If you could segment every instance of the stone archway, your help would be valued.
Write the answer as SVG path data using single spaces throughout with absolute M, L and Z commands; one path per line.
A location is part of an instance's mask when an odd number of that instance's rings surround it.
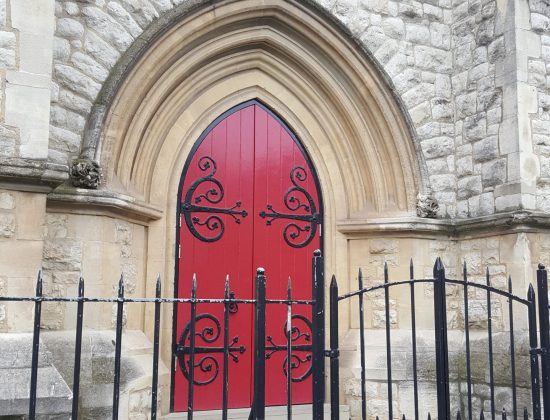
M 146 294 L 154 293 L 153 279 L 158 272 L 165 281 L 164 294 L 172 295 L 170 280 L 174 277 L 176 201 L 180 172 L 195 140 L 211 121 L 231 107 L 248 100 L 258 99 L 276 111 L 301 138 L 318 172 L 325 202 L 325 240 L 326 272 L 348 277 L 351 266 L 346 233 L 338 228 L 337 221 L 408 215 L 414 214 L 417 193 L 424 191 L 423 161 L 409 131 L 406 118 L 383 75 L 366 53 L 350 37 L 314 8 L 299 1 L 247 0 L 207 3 L 192 10 L 178 21 L 169 23 L 147 44 L 121 79 L 115 71 L 103 90 L 115 92 L 109 102 L 98 107 L 89 120 L 83 156 L 97 161 L 105 172 L 102 190 L 86 195 L 86 204 L 110 209 L 147 225 L 145 261 Z M 164 318 L 164 359 L 169 360 L 172 327 L 168 308 Z M 149 329 L 151 314 L 146 312 L 144 328 Z

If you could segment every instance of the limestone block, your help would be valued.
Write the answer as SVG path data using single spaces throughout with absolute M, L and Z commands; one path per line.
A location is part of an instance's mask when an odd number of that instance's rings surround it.
M 63 85 L 76 91 L 88 99 L 94 101 L 101 88 L 100 84 L 96 82 L 88 76 L 68 65 L 56 64 L 55 67 L 55 73 L 58 79 Z
M 15 208 L 15 199 L 13 194 L 9 192 L 0 192 L 0 209 L 7 210 L 11 210 Z
M 481 193 L 482 189 L 481 176 L 470 176 L 461 179 L 457 181 L 458 193 L 458 198 L 468 198 Z
M 71 131 L 51 125 L 50 128 L 50 147 L 54 148 L 58 150 L 73 154 L 77 154 L 80 150 L 81 142 L 81 137 Z
M 454 147 L 454 143 L 452 138 L 446 137 L 436 137 L 436 138 L 425 140 L 421 143 L 422 150 L 426 158 L 428 159 L 447 156 L 452 153 Z
M 483 139 L 486 135 L 487 127 L 485 115 L 484 113 L 479 113 L 470 117 L 466 117 L 464 121 L 464 136 L 465 140 L 469 141 L 473 141 Z
M 49 119 L 50 89 L 49 83 L 46 78 L 41 78 L 30 75 L 25 76 L 8 72 L 7 76 L 5 106 L 5 119 L 6 123 L 19 128 L 21 145 L 20 148 L 21 157 L 38 158 L 45 158 L 47 154 Z
M 65 10 L 68 15 L 73 16 L 78 16 L 80 13 L 80 9 L 77 3 L 73 2 L 65 2 L 64 7 Z
M 16 145 L 18 138 L 17 132 L 14 130 L 0 125 L 0 156 L 4 156 L 8 157 L 16 155 Z
M 53 50 L 53 59 L 61 61 L 67 61 L 69 58 L 71 49 L 69 41 L 62 38 L 54 37 Z
M 46 0 L 38 2 L 34 0 L 19 0 L 11 4 L 11 17 L 13 27 L 23 32 L 27 32 L 37 34 L 42 34 L 53 33 L 53 29 L 54 23 L 53 19 L 55 6 L 54 0 Z
M 499 159 L 490 162 L 484 163 L 482 167 L 482 178 L 484 186 L 492 186 L 502 184 L 506 181 L 506 172 L 507 168 L 506 159 Z
M 110 43 L 119 51 L 126 51 L 133 41 L 133 37 L 117 22 L 110 16 L 97 7 L 84 7 L 81 11 L 82 14 L 88 27 L 92 28 L 103 36 L 106 41 Z
M 419 44 L 430 45 L 430 32 L 429 28 L 425 25 L 421 25 L 412 23 L 408 23 L 406 26 L 406 40 L 414 44 Z
M 84 28 L 82 24 L 78 20 L 70 18 L 61 18 L 56 20 L 56 35 L 57 35 L 63 38 L 70 39 L 81 38 L 84 33 Z
M 462 118 L 467 117 L 472 115 L 476 112 L 477 94 L 476 92 L 466 94 L 457 96 L 456 99 L 456 103 L 457 117 Z
M 389 254 L 396 253 L 398 249 L 398 240 L 382 239 L 374 239 L 369 242 L 369 252 L 372 254 Z
M 56 126 L 65 128 L 73 132 L 81 133 L 84 128 L 85 124 L 85 118 L 82 116 L 76 113 L 66 109 L 54 103 L 51 107 L 51 124 Z
M 477 142 L 473 146 L 473 157 L 476 162 L 483 162 L 495 159 L 499 156 L 498 137 L 496 136 L 491 136 Z
M 45 269 L 64 271 L 81 271 L 82 251 L 82 245 L 80 241 L 67 239 L 63 239 L 57 239 L 45 242 L 44 247 L 43 256 L 44 260 L 43 265 Z
M 118 22 L 123 25 L 134 38 L 138 37 L 142 33 L 142 29 L 128 12 L 118 3 L 114 1 L 110 1 L 107 6 L 107 10 L 111 15 L 115 17 Z
M 16 227 L 15 216 L 12 214 L 0 213 L 0 238 L 9 238 L 14 236 Z
M 85 36 L 84 45 L 84 50 L 99 62 L 109 69 L 113 67 L 117 61 L 120 56 L 120 53 L 97 35 L 91 31 L 88 31 Z

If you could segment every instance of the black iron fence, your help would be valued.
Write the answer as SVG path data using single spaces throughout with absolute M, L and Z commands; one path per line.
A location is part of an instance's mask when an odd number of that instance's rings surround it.
M 409 279 L 390 282 L 387 264 L 384 268 L 384 282 L 365 288 L 361 271 L 358 275 L 358 290 L 340 295 L 334 275 L 330 285 L 330 333 L 329 346 L 325 351 L 324 277 L 322 256 L 317 250 L 312 261 L 312 300 L 293 300 L 292 285 L 289 280 L 287 295 L 279 299 L 266 299 L 266 272 L 258 268 L 255 279 L 255 294 L 253 299 L 240 299 L 231 294 L 229 280 L 225 282 L 224 299 L 197 299 L 197 281 L 193 280 L 191 296 L 187 298 L 166 298 L 161 296 L 161 279 L 157 277 L 155 298 L 125 297 L 123 277 L 119 280 L 117 298 L 92 298 L 84 295 L 84 279 L 80 278 L 77 297 L 44 297 L 42 274 L 38 276 L 35 297 L 0 297 L 0 302 L 34 302 L 34 324 L 28 418 L 36 418 L 38 372 L 42 305 L 51 302 L 76 303 L 76 327 L 73 380 L 72 419 L 78 419 L 84 306 L 95 303 L 111 303 L 116 305 L 115 343 L 112 406 L 112 418 L 118 420 L 124 304 L 154 304 L 153 346 L 151 391 L 151 419 L 157 419 L 159 377 L 159 356 L 161 317 L 161 304 L 182 305 L 189 311 L 189 330 L 186 337 L 173 345 L 173 362 L 187 367 L 186 378 L 188 382 L 187 408 L 188 418 L 193 419 L 195 392 L 194 372 L 203 354 L 196 344 L 196 322 L 203 314 L 197 313 L 197 304 L 223 305 L 222 363 L 222 418 L 227 420 L 229 404 L 228 386 L 232 383 L 228 367 L 233 344 L 230 339 L 230 314 L 235 305 L 254 305 L 253 370 L 254 390 L 250 418 L 265 419 L 265 392 L 270 380 L 265 375 L 265 362 L 272 350 L 285 351 L 287 418 L 292 418 L 293 358 L 297 351 L 310 352 L 312 384 L 312 416 L 314 420 L 324 419 L 325 385 L 324 360 L 330 359 L 330 397 L 331 419 L 339 419 L 340 399 L 340 342 L 338 334 L 339 304 L 345 301 L 353 303 L 356 297 L 359 328 L 361 419 L 377 417 L 378 413 L 368 413 L 366 365 L 369 346 L 365 336 L 365 301 L 375 293 L 383 292 L 386 352 L 387 418 L 431 418 L 431 413 L 421 413 L 419 401 L 417 330 L 417 297 L 414 292 L 421 284 L 433 286 L 434 339 L 437 410 L 433 414 L 439 419 L 454 419 L 495 418 L 550 419 L 550 338 L 547 272 L 541 264 L 537 272 L 537 293 L 530 285 L 525 298 L 514 294 L 510 278 L 506 290 L 492 286 L 488 270 L 484 284 L 470 281 L 465 266 L 462 279 L 448 279 L 440 258 L 436 261 L 432 278 L 415 279 L 412 261 Z M 412 370 L 413 391 L 411 396 L 414 408 L 412 413 L 398 413 L 394 411 L 392 348 L 390 301 L 392 289 L 406 287 L 410 302 Z M 469 307 L 471 290 L 484 293 L 487 312 L 486 331 L 488 350 L 488 377 L 484 384 L 489 385 L 489 409 L 475 412 L 472 390 L 473 381 Z M 463 312 L 466 401 L 452 412 L 447 313 L 447 288 L 460 288 Z M 507 301 L 506 331 L 509 335 L 510 386 L 512 406 L 508 411 L 496 405 L 492 306 L 498 296 Z M 525 313 L 528 342 L 530 407 L 519 406 L 517 394 L 516 347 L 517 320 L 513 315 L 519 311 Z M 266 334 L 266 308 L 270 305 L 284 305 L 287 311 L 286 344 L 274 345 Z M 310 345 L 294 346 L 293 341 L 293 314 L 297 306 L 312 307 Z
M 97 303 L 116 303 L 115 341 L 112 406 L 112 419 L 119 419 L 119 406 L 124 304 L 154 304 L 153 346 L 150 418 L 154 420 L 158 414 L 159 356 L 161 317 L 161 304 L 178 305 L 187 304 L 189 312 L 188 332 L 183 332 L 178 342 L 173 345 L 173 364 L 177 360 L 188 382 L 187 419 L 193 419 L 195 386 L 200 384 L 194 377 L 196 368 L 210 370 L 219 368 L 208 353 L 214 348 L 200 348 L 195 340 L 205 332 L 197 331 L 197 322 L 209 314 L 197 312 L 197 304 L 223 305 L 223 334 L 215 334 L 223 339 L 222 386 L 222 419 L 228 419 L 228 389 L 231 382 L 228 366 L 233 348 L 229 338 L 230 314 L 235 305 L 253 305 L 255 310 L 254 320 L 253 401 L 250 413 L 250 419 L 264 419 L 266 403 L 265 395 L 266 385 L 265 362 L 273 352 L 286 351 L 284 372 L 286 377 L 287 417 L 292 419 L 292 389 L 294 380 L 292 372 L 300 364 L 295 361 L 297 352 L 308 353 L 306 360 L 312 362 L 304 377 L 312 376 L 312 410 L 314 418 L 322 418 L 324 398 L 324 303 L 323 260 L 320 252 L 316 250 L 312 262 L 312 299 L 305 300 L 293 299 L 291 278 L 288 282 L 287 295 L 278 299 L 266 299 L 266 275 L 264 269 L 258 268 L 255 278 L 255 294 L 253 299 L 238 299 L 230 291 L 229 277 L 225 280 L 224 299 L 207 299 L 197 298 L 197 279 L 193 277 L 190 298 L 166 298 L 161 296 L 161 278 L 157 277 L 155 298 L 134 298 L 125 296 L 123 275 L 118 282 L 118 296 L 111 298 L 96 298 L 84 296 L 84 278 L 79 278 L 78 297 L 52 297 L 43 295 L 43 273 L 38 274 L 35 297 L 12 297 L 0 296 L 0 302 L 34 302 L 34 321 L 28 418 L 34 420 L 37 415 L 37 393 L 42 304 L 54 302 L 76 303 L 77 308 L 71 418 L 78 420 L 84 304 Z M 266 309 L 267 305 L 284 305 L 288 309 L 285 327 L 286 341 L 285 345 L 276 345 L 266 333 Z M 296 307 L 304 305 L 312 308 L 311 321 L 300 315 L 292 315 Z M 300 332 L 293 322 L 298 318 L 303 319 L 311 331 Z M 293 341 L 304 335 L 310 344 L 293 346 Z M 205 334 L 215 335 L 211 330 Z
M 422 284 L 433 285 L 433 307 L 435 348 L 437 411 L 434 415 L 439 419 L 484 419 L 486 415 L 493 420 L 499 416 L 503 419 L 550 419 L 550 339 L 547 271 L 543 265 L 539 265 L 537 272 L 538 303 L 533 285 L 529 285 L 525 298 L 513 293 L 511 280 L 508 276 L 507 291 L 492 286 L 488 268 L 485 277 L 485 284 L 469 281 L 465 262 L 463 270 L 463 279 L 447 279 L 442 261 L 438 258 L 433 269 L 433 278 L 415 279 L 412 260 L 410 266 L 410 279 L 389 282 L 388 265 L 384 265 L 384 282 L 364 288 L 362 271 L 358 272 L 358 290 L 342 295 L 338 295 L 338 283 L 333 275 L 330 287 L 330 347 L 331 419 L 340 419 L 338 413 L 340 389 L 339 368 L 338 311 L 339 303 L 357 297 L 357 312 L 359 319 L 359 344 L 361 371 L 361 419 L 378 418 L 377 413 L 367 413 L 366 374 L 366 356 L 369 344 L 365 339 L 365 325 L 364 300 L 378 291 L 384 291 L 386 357 L 387 409 L 389 419 L 397 418 L 394 408 L 392 365 L 392 329 L 390 323 L 390 291 L 401 286 L 408 287 L 410 303 L 412 368 L 413 390 L 412 394 L 414 413 L 400 413 L 402 418 L 431 419 L 431 412 L 423 413 L 419 410 L 419 392 L 415 288 Z M 489 409 L 479 408 L 475 411 L 472 394 L 473 387 L 469 305 L 469 292 L 473 290 L 481 291 L 485 296 L 487 318 L 486 323 L 488 367 Z M 465 359 L 466 371 L 466 404 L 459 406 L 451 413 L 450 379 L 447 310 L 447 288 L 462 287 L 464 346 Z M 505 298 L 508 302 L 507 328 L 509 333 L 509 359 L 510 369 L 509 386 L 511 390 L 511 410 L 496 406 L 493 336 L 493 306 L 495 297 Z M 527 323 L 531 407 L 518 407 L 515 336 L 514 308 L 517 304 L 526 315 Z M 537 306 L 540 325 L 537 329 Z

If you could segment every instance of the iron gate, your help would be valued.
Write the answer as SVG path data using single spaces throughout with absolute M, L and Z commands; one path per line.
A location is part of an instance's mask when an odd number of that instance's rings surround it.
M 419 400 L 416 307 L 415 289 L 420 285 L 427 284 L 433 286 L 433 302 L 436 374 L 437 412 L 433 414 L 439 419 L 484 419 L 487 414 L 493 420 L 497 417 L 519 419 L 550 419 L 550 339 L 547 270 L 540 264 L 537 271 L 538 302 L 533 286 L 529 285 L 525 299 L 513 293 L 512 281 L 509 276 L 506 291 L 492 286 L 488 268 L 484 284 L 469 281 L 465 262 L 463 270 L 463 279 L 447 279 L 442 261 L 438 257 L 433 268 L 433 278 L 415 279 L 412 259 L 410 266 L 410 279 L 390 282 L 387 262 L 384 266 L 384 278 L 383 283 L 364 288 L 362 270 L 358 274 L 358 290 L 339 296 L 337 280 L 333 275 L 330 287 L 330 349 L 328 354 L 330 358 L 331 416 L 333 420 L 339 419 L 340 379 L 338 325 L 339 303 L 357 298 L 356 313 L 359 318 L 359 342 L 361 370 L 361 419 L 378 417 L 378 413 L 367 413 L 366 376 L 366 352 L 369 344 L 365 339 L 365 322 L 364 299 L 377 291 L 383 291 L 384 296 L 388 419 L 398 418 L 431 419 L 432 413 L 420 413 Z M 413 395 L 414 413 L 395 413 L 394 406 L 392 367 L 392 331 L 390 323 L 390 291 L 400 286 L 408 287 L 410 302 L 412 369 L 413 375 Z M 489 377 L 487 382 L 490 392 L 490 408 L 476 412 L 473 406 L 469 301 L 469 294 L 472 290 L 482 291 L 486 298 Z M 465 406 L 451 413 L 447 308 L 447 292 L 448 287 L 461 287 L 463 292 L 466 377 L 467 393 Z M 508 412 L 502 407 L 497 407 L 495 400 L 495 385 L 492 306 L 496 295 L 508 300 L 508 316 L 510 379 L 509 385 L 512 392 L 512 409 Z M 514 324 L 514 308 L 517 304 L 526 314 L 530 365 L 531 407 L 519 407 L 517 395 L 516 348 L 516 328 Z M 540 325 L 537 329 L 537 306 Z
M 432 278 L 415 279 L 411 262 L 409 279 L 389 282 L 388 266 L 384 266 L 384 283 L 364 287 L 361 271 L 358 276 L 358 290 L 339 296 L 337 281 L 333 275 L 330 287 L 330 333 L 329 348 L 325 350 L 324 330 L 325 320 L 324 309 L 323 260 L 318 250 L 313 257 L 313 300 L 297 300 L 292 298 L 292 287 L 289 281 L 287 296 L 276 299 L 266 299 L 266 274 L 259 268 L 255 279 L 256 291 L 254 299 L 240 299 L 230 294 L 227 280 L 223 299 L 196 299 L 197 280 L 194 284 L 191 298 L 162 298 L 160 278 L 156 279 L 156 298 L 141 298 L 125 297 L 123 277 L 119 282 L 118 296 L 111 298 L 94 298 L 84 296 L 84 279 L 80 279 L 77 297 L 45 297 L 42 292 L 42 274 L 38 276 L 36 295 L 31 297 L 12 297 L 0 296 L 0 301 L 32 302 L 35 306 L 28 418 L 35 419 L 37 411 L 37 385 L 42 305 L 52 302 L 76 303 L 77 318 L 75 341 L 72 418 L 78 419 L 83 311 L 85 304 L 110 303 L 116 306 L 112 410 L 112 418 L 118 420 L 124 304 L 154 304 L 154 316 L 151 397 L 151 419 L 157 419 L 158 371 L 162 304 L 184 304 L 190 312 L 192 322 L 188 332 L 172 350 L 182 369 L 187 368 L 187 377 L 191 385 L 189 389 L 188 417 L 193 418 L 193 393 L 197 385 L 193 378 L 195 369 L 203 369 L 216 374 L 221 370 L 223 381 L 223 397 L 222 418 L 227 418 L 228 404 L 227 387 L 234 379 L 227 375 L 227 365 L 243 351 L 231 337 L 234 329 L 230 324 L 228 315 L 235 305 L 253 305 L 255 310 L 254 345 L 254 397 L 249 418 L 265 419 L 265 391 L 269 382 L 265 375 L 265 362 L 273 352 L 284 352 L 287 383 L 287 418 L 292 418 L 292 371 L 301 360 L 312 364 L 308 374 L 312 374 L 313 416 L 315 420 L 324 419 L 323 406 L 325 394 L 324 360 L 330 359 L 330 393 L 331 419 L 339 420 L 340 386 L 340 343 L 338 335 L 338 315 L 340 303 L 357 301 L 355 308 L 359 322 L 359 344 L 361 364 L 361 417 L 365 419 L 379 416 L 367 411 L 366 374 L 366 357 L 369 344 L 365 338 L 365 296 L 381 290 L 384 296 L 388 417 L 392 420 L 398 416 L 420 419 L 431 418 L 431 414 L 420 412 L 417 357 L 416 290 L 422 284 L 433 287 L 434 330 L 436 366 L 437 412 L 432 413 L 439 419 L 464 418 L 471 419 L 488 417 L 550 419 L 550 341 L 547 270 L 540 264 L 537 273 L 537 291 L 530 285 L 525 298 L 513 293 L 511 278 L 505 290 L 493 286 L 488 271 L 484 284 L 469 281 L 465 266 L 462 279 L 447 279 L 441 259 L 436 261 Z M 495 297 L 507 299 L 509 315 L 506 321 L 509 335 L 510 385 L 512 392 L 512 408 L 507 412 L 496 406 L 495 395 L 493 340 L 493 321 L 490 315 L 487 320 L 487 340 L 488 346 L 490 405 L 488 410 L 476 414 L 472 401 L 472 378 L 469 312 L 469 294 L 472 290 L 485 294 L 487 310 L 491 315 Z M 411 349 L 413 362 L 413 391 L 414 413 L 396 413 L 393 407 L 392 347 L 390 317 L 390 292 L 397 287 L 408 287 L 410 302 L 411 336 Z M 467 396 L 465 406 L 451 413 L 447 311 L 447 290 L 451 287 L 461 288 L 463 297 Z M 514 308 L 526 314 L 527 322 L 530 387 L 530 407 L 519 407 L 516 392 L 517 384 L 515 336 L 518 330 L 515 325 Z M 287 307 L 286 343 L 276 343 L 268 337 L 265 327 L 266 305 L 282 305 Z M 197 305 L 203 303 L 223 305 L 224 311 L 222 332 L 207 328 L 197 331 L 197 322 L 206 315 L 197 312 Z M 296 325 L 292 310 L 297 305 L 312 306 L 311 331 L 300 331 Z M 216 352 L 222 355 L 221 367 L 208 358 L 210 352 Z M 198 345 L 196 338 L 202 334 L 208 337 L 211 346 Z M 215 345 L 214 335 L 222 341 L 221 346 Z M 306 341 L 298 344 L 295 339 L 300 337 Z

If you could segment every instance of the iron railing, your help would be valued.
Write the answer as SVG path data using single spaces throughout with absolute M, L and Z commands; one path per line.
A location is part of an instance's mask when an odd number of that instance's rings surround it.
M 189 306 L 190 321 L 188 338 L 174 346 L 173 358 L 181 358 L 180 364 L 188 367 L 186 376 L 188 381 L 187 410 L 188 419 L 192 419 L 194 414 L 195 368 L 201 365 L 195 359 L 202 356 L 207 349 L 199 348 L 196 343 L 196 325 L 202 314 L 197 314 L 197 304 L 223 305 L 222 419 L 227 419 L 229 406 L 228 389 L 231 380 L 228 367 L 232 344 L 229 339 L 230 313 L 233 306 L 239 304 L 255 306 L 254 327 L 254 357 L 253 364 L 254 392 L 250 419 L 265 419 L 265 391 L 266 387 L 265 362 L 269 355 L 265 352 L 285 351 L 287 408 L 287 417 L 292 419 L 292 370 L 296 368 L 292 360 L 298 352 L 309 352 L 312 365 L 308 374 L 312 376 L 312 410 L 315 419 L 322 418 L 324 398 L 324 311 L 323 259 L 320 252 L 316 250 L 312 262 L 312 299 L 293 299 L 291 278 L 288 279 L 287 296 L 280 299 L 266 299 L 266 275 L 264 269 L 258 268 L 255 278 L 255 297 L 251 299 L 237 299 L 230 291 L 229 277 L 225 278 L 224 299 L 197 298 L 197 279 L 193 277 L 190 298 L 162 298 L 160 275 L 156 281 L 155 298 L 134 298 L 125 296 L 123 275 L 119 279 L 117 297 L 109 298 L 86 297 L 84 293 L 84 279 L 80 276 L 77 297 L 55 297 L 43 295 L 43 273 L 38 274 L 35 296 L 29 297 L 0 296 L 0 302 L 34 302 L 34 320 L 28 419 L 35 420 L 37 413 L 37 392 L 42 304 L 51 302 L 76 303 L 76 327 L 71 416 L 78 420 L 79 410 L 82 337 L 85 304 L 100 303 L 116 303 L 115 341 L 112 405 L 112 419 L 119 419 L 119 401 L 121 378 L 121 363 L 124 304 L 154 304 L 152 375 L 151 386 L 151 419 L 156 419 L 158 410 L 159 351 L 160 347 L 161 304 L 177 305 L 184 304 Z M 287 307 L 286 332 L 286 344 L 275 345 L 266 334 L 266 309 L 267 305 L 283 305 Z M 311 331 L 306 333 L 310 345 L 292 346 L 295 332 L 293 308 L 304 305 L 312 308 Z
M 386 347 L 386 371 L 388 418 L 393 420 L 398 414 L 394 410 L 392 351 L 392 331 L 390 317 L 390 292 L 399 286 L 409 291 L 411 331 L 412 372 L 414 413 L 398 413 L 416 419 L 431 418 L 431 413 L 420 412 L 419 393 L 416 305 L 418 301 L 414 291 L 422 284 L 433 285 L 433 301 L 437 403 L 437 419 L 452 419 L 497 418 L 550 419 L 550 327 L 547 271 L 541 264 L 537 271 L 537 294 L 530 284 L 525 298 L 514 294 L 510 277 L 505 290 L 493 286 L 487 270 L 484 284 L 470 281 L 465 265 L 461 280 L 447 278 L 442 262 L 437 258 L 432 278 L 415 279 L 413 265 L 411 261 L 409 279 L 389 282 L 389 268 L 385 265 L 383 283 L 365 287 L 362 272 L 358 272 L 358 289 L 342 295 L 338 295 L 338 283 L 333 275 L 330 287 L 330 331 L 329 348 L 325 350 L 324 327 L 324 284 L 323 259 L 317 250 L 312 261 L 312 299 L 301 300 L 293 298 L 291 281 L 289 279 L 286 297 L 279 299 L 266 299 L 266 274 L 263 269 L 258 269 L 255 278 L 255 293 L 253 299 L 239 299 L 230 293 L 229 278 L 225 281 L 223 299 L 205 299 L 197 297 L 197 280 L 193 279 L 190 298 L 166 298 L 161 296 L 161 279 L 157 277 L 155 298 L 125 297 L 124 278 L 119 279 L 117 297 L 107 298 L 86 297 L 84 293 L 84 279 L 80 277 L 77 297 L 58 297 L 44 296 L 42 274 L 38 276 L 35 297 L 0 297 L 0 302 L 34 302 L 34 321 L 28 417 L 35 420 L 37 409 L 37 387 L 42 305 L 51 302 L 76 303 L 76 327 L 73 381 L 72 418 L 78 419 L 84 306 L 94 303 L 111 303 L 116 305 L 115 341 L 112 406 L 112 419 L 119 417 L 119 406 L 123 321 L 123 309 L 126 304 L 154 304 L 151 394 L 151 419 L 156 419 L 158 410 L 159 360 L 161 317 L 161 304 L 182 305 L 189 311 L 189 332 L 187 338 L 174 345 L 172 357 L 188 368 L 187 417 L 193 419 L 195 394 L 194 368 L 204 352 L 196 342 L 196 323 L 203 314 L 197 313 L 197 304 L 223 305 L 222 388 L 222 418 L 227 419 L 230 404 L 228 391 L 231 383 L 228 366 L 233 350 L 230 338 L 230 313 L 235 304 L 254 305 L 253 370 L 254 390 L 250 418 L 265 419 L 265 389 L 269 385 L 265 373 L 265 363 L 271 351 L 285 351 L 287 417 L 292 419 L 293 369 L 292 357 L 299 351 L 311 352 L 312 400 L 313 420 L 324 419 L 323 407 L 325 391 L 324 358 L 330 358 L 330 398 L 331 420 L 338 420 L 340 405 L 340 342 L 338 332 L 338 315 L 340 302 L 357 300 L 361 378 L 361 418 L 366 419 L 379 413 L 368 413 L 366 362 L 369 346 L 365 336 L 365 301 L 374 293 L 382 291 L 384 296 L 384 323 Z M 472 290 L 484 294 L 487 311 L 487 343 L 489 402 L 489 410 L 474 413 L 472 389 L 473 384 L 469 295 Z M 462 288 L 462 294 L 456 294 L 463 305 L 463 318 L 466 395 L 464 406 L 451 414 L 451 407 L 447 310 L 447 287 Z M 507 300 L 508 317 L 505 321 L 509 339 L 510 387 L 512 391 L 511 406 L 508 411 L 496 406 L 492 306 L 496 297 Z M 531 402 L 529 407 L 518 407 L 516 360 L 517 352 L 515 345 L 518 319 L 513 319 L 518 310 L 526 314 Z M 275 344 L 266 331 L 266 308 L 270 305 L 284 305 L 287 311 L 286 344 Z M 297 306 L 311 307 L 311 346 L 293 344 L 292 337 L 294 314 Z
M 410 279 L 390 282 L 387 263 L 384 267 L 384 283 L 364 288 L 362 271 L 358 273 L 358 290 L 342 295 L 338 295 L 338 285 L 334 275 L 330 285 L 330 304 L 331 410 L 331 420 L 339 419 L 338 411 L 340 390 L 339 371 L 338 314 L 338 303 L 358 297 L 359 335 L 359 345 L 361 369 L 361 419 L 367 419 L 367 414 L 378 419 L 377 413 L 367 413 L 366 376 L 365 354 L 368 348 L 365 340 L 364 299 L 376 291 L 383 290 L 385 305 L 386 371 L 388 414 L 389 419 L 395 418 L 392 390 L 392 361 L 390 311 L 390 290 L 399 286 L 409 286 L 411 319 L 411 339 L 414 413 L 410 413 L 415 419 L 426 418 L 431 419 L 431 413 L 419 413 L 418 367 L 415 286 L 421 284 L 433 284 L 433 310 L 435 325 L 434 331 L 436 364 L 437 419 L 484 419 L 483 406 L 479 414 L 474 413 L 472 401 L 472 375 L 469 307 L 469 290 L 475 289 L 485 291 L 487 309 L 488 377 L 490 409 L 489 416 L 493 420 L 499 415 L 505 420 L 508 415 L 515 420 L 519 418 L 550 419 L 550 337 L 547 270 L 540 264 L 537 271 L 538 306 L 533 286 L 529 284 L 526 299 L 512 293 L 512 279 L 508 276 L 507 291 L 492 286 L 488 268 L 485 277 L 485 284 L 469 281 L 465 262 L 463 269 L 463 280 L 447 279 L 442 261 L 438 258 L 434 266 L 433 278 L 415 279 L 412 259 L 410 265 Z M 446 285 L 454 285 L 463 287 L 464 323 L 467 396 L 467 407 L 451 414 L 447 309 Z M 512 391 L 512 409 L 507 413 L 505 409 L 496 407 L 495 396 L 493 330 L 492 308 L 494 295 L 508 299 L 508 322 L 510 350 L 510 387 Z M 527 311 L 531 388 L 531 418 L 527 407 L 518 407 L 517 394 L 516 359 L 514 315 L 514 303 L 521 305 Z M 539 312 L 540 328 L 537 328 L 537 305 Z M 539 373 L 539 362 L 542 370 L 542 379 Z M 402 412 L 402 418 L 406 420 L 406 415 Z M 540 347 L 537 341 L 540 335 Z

